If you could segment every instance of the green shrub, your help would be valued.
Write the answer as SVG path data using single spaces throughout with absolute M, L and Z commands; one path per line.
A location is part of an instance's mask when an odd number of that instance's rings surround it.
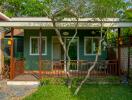
M 46 85 L 62 85 L 66 84 L 66 79 L 64 78 L 44 78 L 40 81 L 41 85 L 41 86 Z
M 87 84 L 91 84 L 106 83 L 110 84 L 113 83 L 111 84 L 115 83 L 119 83 L 120 81 L 120 77 L 116 76 L 106 76 L 108 77 L 100 78 L 88 78 L 86 82 L 84 83 Z M 66 78 L 43 78 L 41 81 L 41 86 L 46 85 L 67 85 L 68 83 L 68 79 Z M 74 87 L 79 85 L 80 83 L 84 78 L 72 78 L 72 86 Z
M 118 76 L 108 76 L 107 78 L 106 76 L 106 81 L 114 83 L 115 82 L 119 82 L 120 81 L 120 77 Z
M 6 56 L 4 58 L 4 64 L 9 65 L 10 63 L 10 57 Z

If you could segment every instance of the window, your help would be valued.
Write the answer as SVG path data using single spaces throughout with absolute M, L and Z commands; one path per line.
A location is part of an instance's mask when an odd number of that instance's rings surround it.
M 39 37 L 30 37 L 30 55 L 39 55 Z M 46 52 L 47 45 L 46 47 L 47 42 L 46 44 L 47 40 L 46 42 L 46 37 L 42 37 L 42 41 L 41 39 L 42 43 L 41 42 L 42 51 L 42 55 L 46 55 L 46 54 L 47 50 Z
M 23 52 L 23 47 L 24 49 L 23 45 L 24 47 L 23 43 L 23 39 L 17 39 L 17 52 Z
M 100 38 L 98 37 L 86 37 L 84 40 L 84 51 L 85 55 L 90 54 L 96 54 L 98 49 L 99 43 Z

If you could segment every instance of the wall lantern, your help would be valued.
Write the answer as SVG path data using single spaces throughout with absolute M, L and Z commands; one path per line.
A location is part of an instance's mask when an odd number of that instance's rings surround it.
M 119 39 L 119 44 L 122 45 L 123 43 L 123 38 L 121 36 Z
M 63 36 L 64 34 L 65 36 L 69 35 L 69 32 L 63 32 Z
M 12 39 L 10 38 L 9 38 L 8 43 L 9 47 L 12 43 Z
M 93 36 L 94 35 L 97 33 L 94 31 L 91 32 Z

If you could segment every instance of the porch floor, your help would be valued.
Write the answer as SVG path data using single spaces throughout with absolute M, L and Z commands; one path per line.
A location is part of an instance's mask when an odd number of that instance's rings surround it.
M 63 70 L 54 70 L 50 71 L 41 71 L 42 75 L 41 73 L 42 77 L 50 77 L 48 78 L 53 77 L 55 78 L 56 77 L 58 78 L 61 77 L 59 78 L 64 77 L 62 78 L 67 77 L 66 71 L 65 73 Z M 93 70 L 90 74 L 91 77 L 105 77 L 110 75 L 112 74 L 107 73 L 109 72 L 101 71 L 97 71 Z M 87 73 L 87 71 L 70 71 L 70 76 L 73 77 L 77 77 L 75 78 L 80 77 L 85 77 Z M 32 75 L 38 79 L 39 79 L 39 72 L 35 71 L 33 72 L 34 71 L 29 71 L 25 73 L 27 74 L 31 74 L 32 73 Z
M 15 81 L 38 81 L 38 79 L 31 74 L 22 74 L 17 76 L 12 80 Z

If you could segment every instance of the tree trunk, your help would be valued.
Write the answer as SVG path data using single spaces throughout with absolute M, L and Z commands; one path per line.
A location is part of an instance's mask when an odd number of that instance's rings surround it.
M 69 54 L 69 49 L 72 42 L 76 36 L 77 34 L 78 18 L 77 21 L 77 22 L 75 26 L 75 33 L 71 40 L 69 42 L 67 47 L 66 48 L 66 44 L 63 42 L 60 31 L 58 29 L 56 26 L 54 19 L 53 17 L 52 20 L 53 26 L 55 30 L 55 31 L 60 42 L 62 46 L 64 51 L 64 56 L 65 54 L 67 59 L 66 62 L 66 72 L 68 80 L 68 88 L 72 88 L 71 87 L 72 82 L 69 70 L 70 66 L 71 62 L 70 64 L 71 60 Z M 64 64 L 64 66 L 65 66 L 65 65 Z
M 87 74 L 84 79 L 85 80 L 82 80 L 80 84 L 77 88 L 74 93 L 74 95 L 77 95 L 82 86 L 90 76 L 90 72 L 94 69 L 98 59 L 99 53 L 101 48 L 101 44 L 103 40 L 102 38 L 99 42 L 99 48 L 97 53 L 96 56 L 95 60 L 92 66 L 88 69 Z
M 67 67 L 67 71 L 69 71 L 71 63 L 71 60 L 69 54 L 69 49 L 71 44 L 75 38 L 78 32 L 77 30 L 78 24 L 78 20 L 77 18 L 77 22 L 75 26 L 75 33 L 72 38 L 69 42 L 67 48 L 67 60 L 68 58 Z M 72 80 L 70 75 L 70 73 L 68 77 L 69 79 L 68 84 L 68 88 L 71 88 L 72 82 Z

